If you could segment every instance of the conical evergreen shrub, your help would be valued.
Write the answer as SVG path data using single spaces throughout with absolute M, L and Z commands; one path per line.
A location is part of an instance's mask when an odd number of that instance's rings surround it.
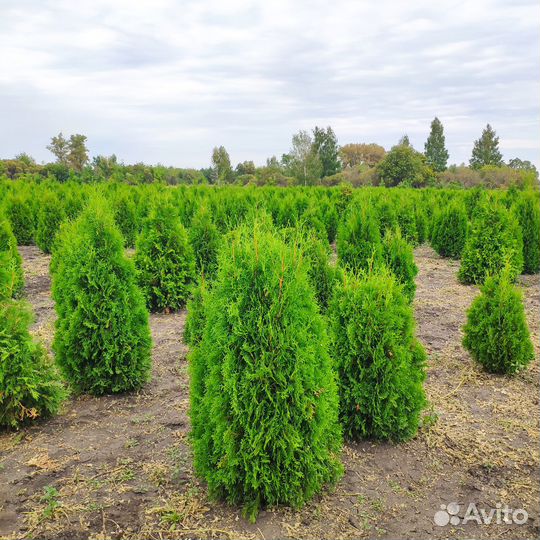
M 329 308 L 330 349 L 338 372 L 340 407 L 340 418 L 345 436 L 352 439 L 371 438 L 400 441 L 411 438 L 418 430 L 420 414 L 426 403 L 423 382 L 425 378 L 425 352 L 414 336 L 414 321 L 412 309 L 392 274 L 384 271 L 356 277 L 347 273 L 343 282 L 337 286 Z
M 395 208 L 395 204 L 391 201 L 384 197 L 379 200 L 377 206 L 377 216 L 379 224 L 379 228 L 381 237 L 385 235 L 387 230 L 394 230 L 398 226 L 396 209 Z
M 473 219 L 462 254 L 461 263 L 458 276 L 461 282 L 467 284 L 482 284 L 488 275 L 499 273 L 508 261 L 510 267 L 509 276 L 514 281 L 523 269 L 523 243 L 521 229 L 514 215 L 498 203 L 491 201 L 482 204 L 476 208 Z
M 198 273 L 204 272 L 205 276 L 209 279 L 213 279 L 217 270 L 217 254 L 219 247 L 221 236 L 215 224 L 213 223 L 211 214 L 206 206 L 201 206 L 193 217 L 189 233 L 189 240 L 195 256 L 195 260 L 196 268 Z
M 393 273 L 397 280 L 403 287 L 403 292 L 409 302 L 413 301 L 415 296 L 416 286 L 415 280 L 418 273 L 418 268 L 415 262 L 413 248 L 401 235 L 399 228 L 394 231 L 388 231 L 383 240 L 383 261 L 387 268 Z
M 354 271 L 358 271 L 365 270 L 380 263 L 382 256 L 382 250 L 381 237 L 378 223 L 374 212 L 368 207 L 355 207 L 350 210 L 348 218 L 340 224 L 338 231 L 337 245 L 338 259 L 342 266 Z
M 428 219 L 425 211 L 419 204 L 415 208 L 415 214 L 417 234 L 417 241 L 418 245 L 422 245 L 426 242 L 428 235 Z
M 467 238 L 468 220 L 465 208 L 462 203 L 455 203 L 448 206 L 436 215 L 433 227 L 431 241 L 431 245 L 439 255 L 456 259 L 460 258 Z
M 410 244 L 414 246 L 418 245 L 418 234 L 415 210 L 414 206 L 410 203 L 406 201 L 404 194 L 401 199 L 396 200 L 396 212 L 398 225 L 401 231 L 402 235 Z
M 102 199 L 96 199 L 91 202 L 74 223 L 62 227 L 58 237 L 51 265 L 53 276 L 53 296 L 58 316 L 53 346 L 57 362 L 68 380 L 77 391 L 91 393 L 96 395 L 132 390 L 140 387 L 149 379 L 151 364 L 151 339 L 147 313 L 142 295 L 136 284 L 136 273 L 132 262 L 124 256 L 123 239 Z
M 177 310 L 185 306 L 195 277 L 195 260 L 186 230 L 180 222 L 173 206 L 164 201 L 159 201 L 152 210 L 150 215 L 144 224 L 142 233 L 137 240 L 136 249 L 134 260 L 138 275 L 138 281 L 145 297 L 148 309 L 153 312 L 173 310 Z
M 36 233 L 36 243 L 41 250 L 45 253 L 51 253 L 52 247 L 57 233 L 63 220 L 65 219 L 65 214 L 62 206 L 57 196 L 53 193 L 46 193 L 41 200 L 38 213 Z
M 208 294 L 207 282 L 203 274 L 202 274 L 196 286 L 193 288 L 191 296 L 187 303 L 187 314 L 184 327 L 183 338 L 185 343 L 192 347 L 197 346 L 202 337 L 206 320 L 205 313 L 205 301 Z
M 488 276 L 481 290 L 481 294 L 475 298 L 467 314 L 467 322 L 464 328 L 463 345 L 471 354 L 476 361 L 483 365 L 486 370 L 493 373 L 513 374 L 527 366 L 534 358 L 534 351 L 525 315 L 521 292 L 512 283 L 512 270 L 508 265 L 499 276 Z
M 0 219 L 0 299 L 5 299 L 14 298 L 20 295 L 24 286 L 24 277 L 22 267 L 22 259 L 17 248 L 17 242 L 12 232 L 10 223 L 5 219 Z
M 338 272 L 335 266 L 330 265 L 330 256 L 331 250 L 326 237 L 320 238 L 313 230 L 300 228 L 281 229 L 280 233 L 285 240 L 285 242 L 295 250 L 300 250 L 302 257 L 307 261 L 308 275 L 308 279 L 314 290 L 317 302 L 322 313 L 326 311 L 331 296 L 333 291 L 334 283 Z
M 256 226 L 238 231 L 228 237 L 220 253 L 218 274 L 205 304 L 206 323 L 201 341 L 190 354 L 191 412 L 195 470 L 207 481 L 210 493 L 234 504 L 242 504 L 247 515 L 253 520 L 261 506 L 287 504 L 297 508 L 319 491 L 325 483 L 335 481 L 343 471 L 338 458 L 341 444 L 336 384 L 328 353 L 325 326 L 308 281 L 307 266 L 300 255 L 269 231 L 261 230 Z
M 125 245 L 130 248 L 134 247 L 139 229 L 137 209 L 136 205 L 132 197 L 129 196 L 129 192 L 118 194 L 114 202 L 114 220 L 122 235 L 124 237 Z
M 523 194 L 516 204 L 515 209 L 518 220 L 522 230 L 523 244 L 524 273 L 529 274 L 534 274 L 540 272 L 540 208 L 538 198 L 532 194 Z
M 28 197 L 24 197 L 21 195 L 13 195 L 8 197 L 5 206 L 5 213 L 10 222 L 12 230 L 18 245 L 33 245 L 35 229 L 35 221 L 33 208 Z
M 22 302 L 4 299 L 0 301 L 0 427 L 17 428 L 33 420 L 47 417 L 56 413 L 67 394 L 61 383 L 57 369 L 50 360 L 44 348 L 33 340 L 29 332 L 29 327 L 32 321 L 32 314 L 29 306 Z

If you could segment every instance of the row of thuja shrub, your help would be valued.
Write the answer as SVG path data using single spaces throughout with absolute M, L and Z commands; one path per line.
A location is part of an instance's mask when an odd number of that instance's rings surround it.
M 528 365 L 535 357 L 525 314 L 522 292 L 514 283 L 522 272 L 526 274 L 538 273 L 540 269 L 540 208 L 537 193 L 519 193 L 511 189 L 501 198 L 480 190 L 475 190 L 450 202 L 435 215 L 431 234 L 431 244 L 440 255 L 461 260 L 458 277 L 462 283 L 481 285 L 481 291 L 467 312 L 467 322 L 464 328 L 463 345 L 484 368 L 493 373 L 514 374 Z
M 326 483 L 337 481 L 342 471 L 339 459 L 342 433 L 351 438 L 371 437 L 401 441 L 415 435 L 424 405 L 425 352 L 415 338 L 412 308 L 415 268 L 411 243 L 421 243 L 422 222 L 427 237 L 434 210 L 421 199 L 408 202 L 406 194 L 369 191 L 352 195 L 345 190 L 332 192 L 333 208 L 340 217 L 336 226 L 338 266 L 329 263 L 331 239 L 323 217 L 309 213 L 309 196 L 300 190 L 296 204 L 305 208 L 297 220 L 277 223 L 269 200 L 284 200 L 292 195 L 270 191 L 268 200 L 249 200 L 249 193 L 225 197 L 221 191 L 178 203 L 178 192 L 159 191 L 144 199 L 147 213 L 137 239 L 134 260 L 125 256 L 124 243 L 104 198 L 94 198 L 75 221 L 61 226 L 52 258 L 53 292 L 58 314 L 54 346 L 56 361 L 74 389 L 98 394 L 136 389 L 148 379 L 150 368 L 150 336 L 145 302 L 159 309 L 175 308 L 174 302 L 187 291 L 184 280 L 170 277 L 203 275 L 189 305 L 186 338 L 190 342 L 191 404 L 195 468 L 205 478 L 212 494 L 242 505 L 252 518 L 262 505 L 284 503 L 299 507 Z M 191 244 L 205 245 L 204 237 L 215 239 L 215 249 L 196 260 Z M 233 199 L 241 201 L 239 214 L 215 211 L 213 199 L 230 201 L 217 208 L 234 208 Z M 56 379 L 43 377 L 50 387 L 60 388 Z M 7 326 L 8 339 L 17 332 Z
M 410 302 L 393 273 L 382 265 L 361 271 L 326 264 L 331 277 L 331 293 L 326 298 L 316 286 L 313 245 L 324 246 L 314 233 L 295 230 L 277 231 L 270 220 L 263 216 L 248 222 L 226 236 L 219 251 L 216 279 L 202 282 L 189 303 L 185 337 L 190 345 L 191 407 L 195 469 L 208 482 L 210 494 L 244 506 L 245 513 L 253 519 L 261 506 L 277 504 L 300 506 L 327 483 L 335 482 L 343 472 L 339 457 L 343 433 L 348 438 L 376 438 L 399 441 L 415 435 L 425 401 L 423 386 L 425 375 L 425 353 L 414 336 L 414 319 Z M 322 309 L 321 297 L 326 299 L 326 309 Z
M 208 288 L 203 283 L 192 300 L 200 299 L 197 309 L 190 310 L 189 322 L 193 352 L 190 360 L 194 449 L 197 471 L 207 480 L 212 493 L 244 506 L 252 518 L 262 504 L 286 503 L 297 507 L 325 485 L 338 479 L 342 471 L 339 458 L 343 425 L 348 437 L 376 437 L 401 441 L 415 435 L 425 398 L 422 390 L 424 353 L 414 338 L 411 302 L 391 271 L 381 261 L 367 269 L 331 265 L 328 234 L 304 223 L 277 229 L 270 214 L 255 220 L 256 212 L 246 213 L 245 222 L 217 241 L 215 273 L 208 273 Z M 196 264 L 186 231 L 167 195 L 152 204 L 132 260 L 125 255 L 124 241 L 103 198 L 95 197 L 74 221 L 65 221 L 56 236 L 51 263 L 54 299 L 58 316 L 53 346 L 56 364 L 75 391 L 98 394 L 138 389 L 148 378 L 150 370 L 150 336 L 144 300 L 176 299 L 178 281 L 170 278 L 173 273 L 194 274 Z M 202 206 L 194 215 L 192 225 L 200 222 L 199 233 L 216 232 L 213 221 L 206 220 Z M 396 231 L 386 228 L 383 235 L 389 246 L 398 239 L 408 246 Z M 152 286 L 149 292 L 136 286 L 148 270 Z M 356 324 L 360 313 L 367 324 Z M 356 372 L 349 374 L 351 363 L 356 363 Z M 43 407 L 42 417 L 54 411 Z M 199 266 L 204 273 L 207 257 Z M 340 350 L 340 358 L 329 352 Z M 50 380 L 59 388 L 59 379 Z
M 365 205 L 376 204 L 382 228 L 400 226 L 403 236 L 413 244 L 424 243 L 432 214 L 432 207 L 436 202 L 435 191 L 420 193 L 416 190 L 373 188 L 355 191 L 345 186 L 330 188 L 275 188 L 187 186 L 170 187 L 155 185 L 130 186 L 123 184 L 84 185 L 73 183 L 58 184 L 51 181 L 39 183 L 19 180 L 0 182 L 0 203 L 2 211 L 10 221 L 19 245 L 35 243 L 48 253 L 59 223 L 65 219 L 74 219 L 96 192 L 102 195 L 111 206 L 115 221 L 123 235 L 127 246 L 133 247 L 151 208 L 153 199 L 166 195 L 176 210 L 183 225 L 188 228 L 201 207 L 206 208 L 220 233 L 224 233 L 240 225 L 250 213 L 264 209 L 271 217 L 273 223 L 280 228 L 294 227 L 301 223 L 307 228 L 313 229 L 321 236 L 326 236 L 330 243 L 335 241 L 339 224 L 350 205 Z

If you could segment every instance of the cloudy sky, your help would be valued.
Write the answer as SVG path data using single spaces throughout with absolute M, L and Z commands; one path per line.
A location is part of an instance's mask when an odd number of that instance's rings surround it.
M 208 165 L 213 146 L 224 144 L 235 163 L 249 158 L 262 165 L 267 157 L 288 151 L 293 132 L 331 124 L 341 142 L 377 142 L 388 148 L 406 132 L 417 149 L 422 149 L 432 119 L 436 114 L 444 123 L 451 162 L 468 161 L 473 143 L 488 121 L 497 130 L 505 159 L 517 156 L 540 164 L 540 5 L 537 0 L 373 1 L 239 0 L 0 0 L 0 157 L 6 158 L 24 150 L 40 161 L 53 159 L 45 148 L 52 134 L 86 133 L 91 154 L 115 154 L 124 161 L 199 167 Z

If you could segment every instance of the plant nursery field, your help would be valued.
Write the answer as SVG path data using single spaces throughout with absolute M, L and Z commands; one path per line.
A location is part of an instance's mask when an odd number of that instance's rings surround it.
M 216 188 L 0 182 L 0 308 L 0 538 L 87 539 L 243 538 L 267 540 L 281 538 L 531 538 L 539 535 L 539 444 L 540 264 L 538 192 L 403 189 Z M 478 509 L 477 520 L 470 519 L 470 503 Z M 510 508 L 507 521 L 500 518 L 503 508 Z

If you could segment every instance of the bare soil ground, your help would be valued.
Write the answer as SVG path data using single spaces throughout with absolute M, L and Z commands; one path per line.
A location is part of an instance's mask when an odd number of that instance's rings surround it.
M 242 519 L 240 510 L 208 499 L 205 487 L 193 474 L 189 440 L 187 350 L 181 339 L 186 312 L 150 317 L 154 343 L 152 382 L 137 394 L 93 398 L 85 396 L 70 399 L 59 416 L 15 433 L 0 433 L 0 538 L 82 539 L 129 538 L 353 538 L 530 538 L 538 536 L 539 464 L 539 276 L 522 277 L 527 313 L 538 357 L 531 367 L 514 378 L 490 376 L 477 367 L 460 344 L 466 309 L 479 290 L 457 284 L 458 263 L 440 258 L 428 247 L 417 248 L 416 259 L 420 269 L 415 306 L 418 324 L 417 333 L 429 353 L 429 370 L 426 388 L 430 402 L 421 431 L 413 441 L 399 445 L 366 442 L 345 445 L 343 453 L 346 474 L 336 488 L 323 494 L 298 512 L 279 507 L 263 511 L 254 525 Z M 49 259 L 34 247 L 22 247 L 28 298 L 37 314 L 33 332 L 50 347 L 55 319 L 48 274 Z M 525 525 L 490 524 L 436 525 L 433 519 L 441 504 L 460 503 L 460 517 L 471 502 L 488 511 L 499 503 L 526 510 L 530 517 Z

